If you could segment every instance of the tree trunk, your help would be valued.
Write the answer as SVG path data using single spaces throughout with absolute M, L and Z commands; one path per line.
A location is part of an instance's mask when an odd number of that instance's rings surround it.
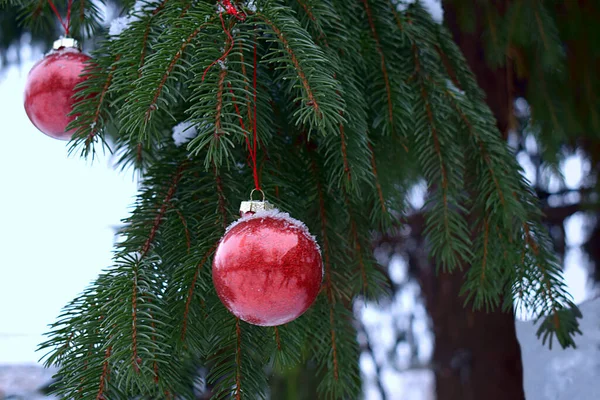
M 474 312 L 469 308 L 463 308 L 464 299 L 458 296 L 463 280 L 463 274 L 459 272 L 453 274 L 441 273 L 436 276 L 432 268 L 426 268 L 421 275 L 421 282 L 428 310 L 432 319 L 435 341 L 435 348 L 433 356 L 433 363 L 436 375 L 436 386 L 437 400 L 521 400 L 525 398 L 523 388 L 523 376 L 520 346 L 516 337 L 513 312 L 505 313 L 498 310 L 488 313 L 481 311 Z
M 432 319 L 435 341 L 433 360 L 436 376 L 437 400 L 525 400 L 523 385 L 523 372 L 520 346 L 517 340 L 513 312 L 504 313 L 500 310 L 474 312 L 469 308 L 463 308 L 464 299 L 459 296 L 464 274 L 458 271 L 454 274 L 440 273 L 437 277 L 431 265 L 420 267 L 420 279 L 428 310 Z M 444 1 L 444 18 L 446 26 L 452 31 L 454 39 L 461 49 L 470 67 L 476 75 L 480 86 L 487 94 L 487 102 L 496 117 L 499 129 L 505 136 L 512 125 L 512 114 L 513 80 L 510 68 L 490 69 L 486 64 L 482 41 L 483 26 L 487 26 L 485 9 L 472 15 L 479 18 L 473 22 L 474 30 L 470 33 L 461 32 L 458 26 L 458 19 L 451 1 Z

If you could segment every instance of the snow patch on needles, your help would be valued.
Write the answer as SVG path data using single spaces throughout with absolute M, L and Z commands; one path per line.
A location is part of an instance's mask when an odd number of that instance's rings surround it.
M 109 36 L 113 37 L 118 36 L 126 29 L 127 29 L 132 21 L 131 20 L 132 16 L 126 16 L 124 17 L 120 17 L 113 20 L 110 25 L 109 32 Z
M 246 7 L 249 11 L 254 12 L 258 11 L 257 10 L 256 2 L 255 0 L 251 0 L 247 2 Z
M 441 0 L 422 0 L 420 1 L 423 6 L 429 13 L 434 21 L 440 24 L 443 22 L 443 14 L 444 14 L 441 2 Z
M 137 0 L 133 8 L 134 14 L 135 12 L 153 10 L 163 1 L 161 0 Z
M 137 0 L 128 16 L 121 17 L 117 18 L 112 21 L 110 25 L 109 32 L 109 36 L 116 37 L 120 35 L 124 30 L 128 29 L 131 23 L 135 22 L 139 20 L 141 15 L 145 14 L 146 12 L 154 10 L 162 0 Z
M 441 0 L 406 0 L 399 3 L 398 6 L 398 10 L 403 11 L 407 8 L 409 4 L 413 4 L 417 2 L 429 13 L 434 21 L 440 24 L 443 22 L 443 16 L 444 12 L 442 7 Z
M 184 121 L 176 125 L 172 129 L 172 137 L 176 146 L 180 146 L 188 142 L 192 139 L 197 136 L 198 132 L 191 122 Z

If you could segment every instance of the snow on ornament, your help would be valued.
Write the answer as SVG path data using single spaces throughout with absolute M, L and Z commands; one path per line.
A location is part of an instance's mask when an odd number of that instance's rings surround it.
M 35 64 L 29 73 L 25 87 L 24 104 L 26 112 L 30 120 L 41 132 L 56 139 L 69 140 L 75 130 L 66 130 L 68 125 L 76 116 L 69 116 L 77 99 L 73 98 L 76 86 L 85 80 L 81 75 L 90 57 L 79 50 L 77 42 L 69 38 L 63 38 L 54 42 L 53 50 L 42 59 Z
M 319 293 L 323 276 L 323 264 L 319 247 L 315 239 L 303 223 L 276 209 L 267 201 L 243 202 L 240 211 L 242 217 L 228 227 L 216 250 L 213 262 L 212 272 L 213 280 L 218 296 L 229 311 L 239 318 L 249 323 L 260 326 L 275 326 L 287 323 L 299 317 L 311 306 Z

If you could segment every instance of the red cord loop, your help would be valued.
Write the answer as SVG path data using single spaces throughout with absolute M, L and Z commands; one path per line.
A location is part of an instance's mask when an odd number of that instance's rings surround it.
M 227 36 L 228 40 L 229 47 L 221 57 L 211 63 L 204 71 L 202 78 L 202 82 L 203 82 L 209 70 L 216 64 L 220 61 L 224 61 L 231 51 L 234 45 L 234 40 L 229 30 L 225 25 L 223 17 L 223 12 L 219 12 L 219 17 L 221 21 L 222 27 Z M 237 10 L 230 0 L 223 0 L 221 5 L 228 15 L 233 15 L 237 20 L 244 21 L 246 17 L 245 14 Z
M 223 0 L 223 6 L 227 13 L 234 16 L 235 17 L 239 20 L 241 21 L 245 20 L 246 16 L 242 12 L 238 11 L 234 5 L 232 4 L 231 0 Z
M 253 147 L 249 149 L 253 163 L 253 175 L 256 189 L 261 190 L 258 173 L 257 164 L 257 46 L 254 42 L 253 49 L 253 98 L 254 102 L 253 119 Z
M 72 4 L 73 0 L 68 0 L 67 13 L 66 20 L 63 20 L 57 8 L 53 2 L 52 0 L 48 0 L 48 3 L 54 13 L 65 31 L 65 36 L 69 37 L 70 28 L 71 14 Z
M 228 49 L 225 51 L 223 55 L 216 60 L 211 63 L 204 71 L 201 82 L 202 81 L 203 82 L 209 70 L 216 64 L 220 61 L 224 62 L 226 58 L 229 54 L 233 48 L 234 42 L 234 40 L 230 32 L 225 25 L 225 23 L 221 12 L 219 15 L 223 29 L 226 34 L 228 38 L 227 42 L 229 45 Z
M 230 91 L 233 97 L 233 101 L 235 108 L 240 120 L 240 125 L 243 131 L 252 166 L 255 189 L 261 191 L 258 169 L 257 164 L 257 105 L 257 47 L 254 43 L 253 54 L 253 63 L 254 67 L 253 74 L 253 99 L 254 103 L 252 123 L 252 131 L 253 137 L 251 142 L 246 132 L 246 129 L 237 104 L 230 83 L 229 85 Z M 209 65 L 205 70 L 202 77 L 203 82 L 209 70 L 216 64 L 224 61 L 234 47 L 234 40 L 228 28 L 226 27 L 223 16 L 223 12 L 219 12 L 219 16 L 222 27 L 227 36 L 227 43 L 228 47 L 224 54 Z M 222 0 L 222 6 L 226 13 L 233 16 L 240 21 L 244 21 L 246 18 L 245 14 L 237 10 L 230 0 Z

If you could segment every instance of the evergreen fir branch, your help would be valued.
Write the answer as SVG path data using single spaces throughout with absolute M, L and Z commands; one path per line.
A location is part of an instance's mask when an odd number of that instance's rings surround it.
M 223 189 L 221 177 L 218 172 L 215 165 L 214 172 L 216 184 L 216 188 L 218 196 L 218 200 L 219 212 L 221 216 L 221 220 L 223 228 L 223 230 L 226 230 L 228 223 L 228 215 L 226 211 L 226 200 Z
M 562 54 L 561 56 L 560 46 L 561 40 L 555 23 L 548 11 L 542 2 L 535 1 L 530 3 L 532 13 L 533 12 L 536 23 L 536 27 L 539 35 L 537 39 L 539 48 L 541 46 L 541 65 L 546 69 L 555 68 L 556 66 L 561 64 Z
M 87 77 L 78 87 L 78 91 L 75 98 L 81 100 L 75 104 L 72 114 L 78 116 L 75 120 L 69 124 L 68 129 L 76 129 L 71 141 L 69 149 L 69 154 L 79 150 L 81 157 L 86 158 L 91 154 L 93 159 L 95 152 L 94 144 L 98 139 L 97 134 L 106 124 L 102 111 L 107 109 L 106 104 L 114 73 L 120 58 L 118 54 L 111 66 L 107 65 L 109 59 L 102 57 L 96 60 L 93 64 L 88 66 L 84 72 Z M 99 137 L 103 144 L 106 144 L 103 136 Z M 105 111 L 107 119 L 110 119 L 110 114 Z
M 146 42 L 146 25 L 140 20 L 123 33 L 134 37 L 140 45 L 131 52 L 130 65 L 121 73 L 124 79 L 127 71 L 127 80 L 123 79 L 122 85 L 133 85 L 133 89 L 124 92 L 125 101 L 119 111 L 119 117 L 122 123 L 122 131 L 133 146 L 160 138 L 160 127 L 165 117 L 174 118 L 172 111 L 183 99 L 179 82 L 188 79 L 185 65 L 194 54 L 188 54 L 188 48 L 195 48 L 195 44 L 207 29 L 216 28 L 213 10 L 209 5 L 203 3 L 186 13 L 185 18 L 178 18 L 178 24 L 160 33 L 153 46 L 151 54 L 144 58 L 144 65 L 141 75 L 138 68 L 143 47 Z M 150 17 L 155 25 L 163 21 L 179 17 L 184 6 L 179 2 L 172 1 L 165 4 L 161 12 Z M 160 116 L 154 116 L 160 108 Z M 198 20 L 205 21 L 204 23 L 198 24 Z M 182 42 L 181 36 L 186 37 Z
M 71 13 L 71 24 L 70 35 L 84 39 L 96 35 L 102 31 L 103 27 L 103 14 L 99 6 L 100 5 L 108 7 L 106 0 L 100 0 L 99 2 L 81 0 L 77 1 L 73 1 Z
M 185 340 L 188 323 L 189 316 L 190 312 L 190 305 L 193 299 L 194 293 L 200 272 L 201 272 L 208 260 L 208 259 L 213 253 L 217 246 L 213 246 L 205 255 L 200 262 L 199 262 L 191 282 L 185 303 L 185 308 L 181 332 L 181 341 L 184 342 Z
M 87 80 L 83 84 L 77 98 L 82 99 L 75 107 L 73 114 L 78 115 L 78 119 L 71 124 L 77 129 L 70 151 L 80 148 L 83 156 L 96 153 L 91 144 L 98 138 L 104 143 L 108 133 L 120 130 L 120 123 L 115 127 L 110 126 L 110 122 L 116 122 L 119 109 L 124 105 L 123 101 L 124 93 L 129 93 L 133 81 L 141 75 L 142 62 L 137 60 L 139 54 L 146 51 L 148 38 L 151 26 L 160 22 L 153 18 L 163 9 L 166 2 L 162 2 L 154 8 L 143 8 L 151 15 L 147 16 L 140 16 L 141 20 L 133 22 L 130 27 L 119 35 L 103 43 L 101 47 L 94 55 L 94 65 L 95 69 L 90 72 Z M 122 43 L 133 41 L 140 43 L 140 47 L 128 45 L 124 47 Z M 140 153 L 141 149 L 129 149 L 134 153 Z M 122 139 L 118 147 L 122 147 L 125 143 Z M 138 161 L 133 165 L 141 165 Z
M 311 335 L 311 340 L 318 363 L 318 374 L 323 377 L 317 389 L 321 397 L 329 399 L 350 398 L 358 398 L 360 391 L 360 381 L 358 365 L 359 350 L 356 341 L 356 332 L 351 323 L 353 316 L 341 303 L 334 306 L 327 304 L 326 298 L 320 297 L 314 306 Z M 336 347 L 332 347 L 328 337 L 321 335 L 330 328 L 335 334 Z M 338 362 L 337 366 L 329 361 L 323 364 L 322 360 L 334 360 Z
M 184 230 L 186 242 L 186 246 L 188 254 L 191 248 L 191 241 L 190 232 L 188 228 L 188 224 L 183 214 L 178 209 L 174 209 L 177 214 L 182 224 Z
M 236 320 L 236 342 L 237 340 L 236 347 L 235 357 L 236 369 L 236 380 L 235 393 L 234 393 L 236 400 L 241 400 L 241 393 L 242 389 L 241 382 L 241 368 L 242 364 L 241 359 L 242 356 L 241 341 L 242 340 L 241 335 L 240 320 L 238 317 Z
M 371 138 L 375 140 L 378 135 L 398 137 L 401 145 L 407 153 L 407 133 L 411 130 L 413 114 L 410 112 L 413 92 L 406 85 L 413 73 L 413 67 L 410 62 L 410 50 L 398 34 L 400 30 L 390 11 L 390 6 L 388 0 L 361 0 L 356 2 L 359 7 L 355 10 L 362 18 L 356 23 L 364 29 L 365 33 L 361 32 L 359 38 L 363 45 L 361 51 L 364 56 L 367 79 L 365 94 L 369 105 Z M 365 41 L 365 35 L 371 39 Z M 352 18 L 345 14 L 344 18 Z
M 375 178 L 375 184 L 377 191 L 377 197 L 383 213 L 387 214 L 387 209 L 381 185 L 379 181 L 377 169 L 377 165 L 373 148 L 369 145 L 371 156 L 371 166 L 374 178 Z
M 358 346 L 349 308 L 356 293 L 376 298 L 386 283 L 373 258 L 369 236 L 373 229 L 386 229 L 383 221 L 402 213 L 406 188 L 425 175 L 432 193 L 425 208 L 428 242 L 444 269 L 470 263 L 463 289 L 475 307 L 513 306 L 513 298 L 543 320 L 538 334 L 569 347 L 577 330 L 577 311 L 566 292 L 549 240 L 540 223 L 535 198 L 520 175 L 520 169 L 505 146 L 473 76 L 447 31 L 433 22 L 418 4 L 398 13 L 396 0 L 325 0 L 263 1 L 255 12 L 245 7 L 245 20 L 224 14 L 221 26 L 214 3 L 164 0 L 135 14 L 140 18 L 121 34 L 102 44 L 76 106 L 78 134 L 72 144 L 93 155 L 93 141 L 115 138 L 120 167 L 132 163 L 144 170 L 143 190 L 126 225 L 113 266 L 65 310 L 42 347 L 50 350 L 46 363 L 59 365 L 57 393 L 66 398 L 182 398 L 191 397 L 189 364 L 200 362 L 209 370 L 208 382 L 215 398 L 266 398 L 268 362 L 280 369 L 300 363 L 305 349 L 316 360 L 322 380 L 318 391 L 326 398 L 356 398 L 359 394 Z M 251 181 L 245 141 L 257 125 L 261 186 L 280 205 L 318 232 L 324 260 L 324 292 L 304 317 L 286 326 L 266 329 L 250 326 L 231 316 L 220 302 L 211 282 L 211 258 L 219 238 L 237 211 L 231 205 L 249 191 Z M 168 136 L 174 123 L 187 119 L 199 133 L 184 149 L 173 146 Z M 524 12 L 538 12 L 547 45 L 538 31 L 531 45 L 554 46 L 551 26 L 535 3 Z M 79 16 L 93 21 L 90 3 L 80 0 Z M 505 46 L 502 29 L 495 32 L 498 46 Z M 408 137 L 412 140 L 410 153 L 402 153 Z M 256 89 L 250 87 L 250 74 L 257 77 Z M 556 105 L 556 118 L 560 119 L 561 105 Z M 259 64 L 251 66 L 255 53 Z
M 369 170 L 369 151 L 368 147 L 369 139 L 367 129 L 367 108 L 362 86 L 355 76 L 355 71 L 361 64 L 360 59 L 346 51 L 350 41 L 346 33 L 346 28 L 341 18 L 331 6 L 319 1 L 307 0 L 294 2 L 293 5 L 298 5 L 298 15 L 306 15 L 301 21 L 316 43 L 319 43 L 330 60 L 331 75 L 340 82 L 347 112 L 341 116 L 347 121 L 339 124 L 338 131 L 340 135 L 328 135 L 319 142 L 319 148 L 326 158 L 325 165 L 330 174 L 327 178 L 328 187 L 336 187 L 359 194 L 362 186 L 373 184 Z M 361 47 L 357 46 L 352 50 L 359 51 Z M 336 91 L 337 96 L 343 96 L 340 92 Z
M 100 382 L 98 386 L 98 392 L 96 396 L 96 400 L 103 400 L 105 397 L 106 386 L 108 382 L 110 368 L 108 359 L 109 361 L 112 349 L 111 345 L 106 349 L 104 359 L 102 363 L 102 372 L 100 378 Z
M 247 84 L 247 77 L 235 73 L 235 69 L 240 64 L 232 59 L 238 54 L 232 53 L 229 57 L 223 58 L 235 47 L 235 39 L 243 46 L 248 37 L 242 33 L 233 37 L 233 42 L 227 36 L 222 54 L 217 53 L 213 54 L 213 60 L 219 60 L 221 65 L 216 73 L 210 69 L 214 62 L 202 74 L 198 73 L 194 81 L 195 89 L 190 99 L 193 105 L 188 111 L 190 115 L 189 121 L 197 127 L 198 135 L 188 144 L 188 148 L 194 155 L 204 151 L 208 155 L 205 159 L 205 168 L 214 168 L 218 169 L 224 164 L 229 164 L 233 158 L 234 136 L 240 138 L 249 133 L 235 123 L 239 117 L 238 102 L 233 99 L 244 95 L 250 96 L 246 90 Z M 236 115 L 231 108 L 231 104 L 235 104 Z M 243 47 L 239 52 L 243 58 Z M 227 29 L 231 31 L 231 26 Z
M 72 8 L 69 35 L 79 39 L 84 39 L 100 32 L 102 28 L 102 21 L 103 17 L 97 3 L 80 1 L 78 2 L 72 2 Z M 20 22 L 32 29 L 42 31 L 54 31 L 56 24 L 56 17 L 46 0 L 9 0 L 4 3 L 20 8 Z M 63 18 L 66 17 L 66 4 L 58 3 L 56 5 Z M 106 5 L 105 0 L 100 0 L 99 4 Z M 4 6 L 0 1 L 0 7 Z
M 498 228 L 509 233 L 508 238 L 512 237 L 513 218 L 522 218 L 525 213 L 522 207 L 512 199 L 511 193 L 518 190 L 518 184 L 509 178 L 504 178 L 501 183 L 496 173 L 514 163 L 504 146 L 498 144 L 500 135 L 495 127 L 495 123 L 490 113 L 482 110 L 478 107 L 476 112 L 467 98 L 459 93 L 452 92 L 447 88 L 439 88 L 460 118 L 470 138 L 466 145 L 470 147 L 476 156 L 470 158 L 474 168 L 468 168 L 475 174 L 471 179 L 479 184 L 471 190 L 475 194 L 473 202 L 473 214 L 483 214 L 475 226 L 477 239 L 475 246 L 475 260 L 482 260 L 478 265 L 473 264 L 467 274 L 462 293 L 468 293 L 465 302 L 473 301 L 473 306 L 478 308 L 485 304 L 486 309 L 499 304 L 503 286 L 498 284 L 508 276 L 507 271 L 512 268 L 506 254 L 506 250 L 501 251 L 503 258 L 489 258 L 490 250 L 504 248 L 511 243 L 496 243 L 506 241 L 502 236 L 491 236 L 489 230 L 492 223 Z M 518 172 L 514 167 L 508 176 L 517 176 Z M 495 141 L 491 140 L 493 136 L 486 132 L 496 133 Z
M 344 200 L 330 195 L 323 184 L 324 176 L 321 165 L 314 150 L 308 150 L 307 163 L 312 176 L 305 178 L 308 193 L 312 193 L 309 198 L 314 207 L 306 221 L 319 227 L 319 241 L 321 245 L 324 265 L 324 294 L 313 307 L 312 315 L 315 328 L 310 330 L 311 343 L 315 343 L 314 354 L 320 370 L 324 372 L 323 380 L 318 389 L 326 397 L 337 398 L 346 396 L 354 397 L 359 386 L 355 384 L 355 364 L 345 357 L 354 357 L 353 349 L 354 335 L 347 331 L 345 321 L 341 321 L 347 311 L 342 303 L 350 303 L 353 289 L 350 284 L 356 269 L 346 267 L 351 263 L 355 265 L 352 241 L 345 235 L 336 235 L 335 232 L 347 231 L 348 217 L 343 207 Z M 342 222 L 343 226 L 335 226 Z
M 202 151 L 206 155 L 205 168 L 220 168 L 224 165 L 231 167 L 235 147 L 240 144 L 245 154 L 254 124 L 256 123 L 257 146 L 264 147 L 269 145 L 273 131 L 269 90 L 265 87 L 249 88 L 248 66 L 245 59 L 254 58 L 255 44 L 254 34 L 249 25 L 238 22 L 232 36 L 234 43 L 227 39 L 227 46 L 231 51 L 223 49 L 223 54 L 229 53 L 225 60 L 220 52 L 215 54 L 213 59 L 221 59 L 221 67 L 217 71 L 209 70 L 206 75 L 198 73 L 192 84 L 195 88 L 190 98 L 192 105 L 188 110 L 189 116 L 188 120 L 196 127 L 198 134 L 188 145 L 189 152 L 196 154 Z M 258 64 L 256 71 L 252 70 L 260 79 L 265 79 L 265 73 Z M 240 107 L 245 107 L 249 118 L 245 121 L 241 114 Z M 256 122 L 252 110 L 256 107 Z M 253 56 L 247 57 L 248 52 Z M 203 82 L 200 76 L 204 76 Z M 246 99 L 245 104 L 242 99 Z
M 573 345 L 572 337 L 577 331 L 576 312 L 566 294 L 560 291 L 564 284 L 556 267 L 552 265 L 553 256 L 548 249 L 541 255 L 524 256 L 534 249 L 539 249 L 548 234 L 536 228 L 536 235 L 525 235 L 530 242 L 522 260 L 515 260 L 509 253 L 517 253 L 513 248 L 520 238 L 513 236 L 513 221 L 528 227 L 528 217 L 537 213 L 530 205 L 534 203 L 531 198 L 524 200 L 515 199 L 512 193 L 529 193 L 519 177 L 519 169 L 516 162 L 503 146 L 497 145 L 500 135 L 495 126 L 494 118 L 476 93 L 473 97 L 468 90 L 466 96 L 444 89 L 445 96 L 456 111 L 473 140 L 473 144 L 480 152 L 478 163 L 482 164 L 481 171 L 486 171 L 485 175 L 475 178 L 480 183 L 483 177 L 491 184 L 486 188 L 480 186 L 477 190 L 480 194 L 476 199 L 476 203 L 484 213 L 481 223 L 484 235 L 477 245 L 477 259 L 482 259 L 481 264 L 475 265 L 469 270 L 463 292 L 470 292 L 466 300 L 473 300 L 475 306 L 484 305 L 488 307 L 498 304 L 499 298 L 502 294 L 500 282 L 509 281 L 504 306 L 512 305 L 511 298 L 520 299 L 525 302 L 528 309 L 538 315 L 551 315 L 554 320 L 553 324 L 543 324 L 543 331 L 539 334 L 551 337 L 556 333 L 562 346 Z M 507 236 L 489 236 L 484 228 L 493 222 L 502 230 L 507 232 Z M 490 252 L 490 247 L 498 252 L 504 254 L 504 259 L 484 258 L 480 256 Z M 469 88 L 476 85 L 470 73 L 464 75 L 462 80 Z M 452 53 L 455 45 L 448 39 L 439 41 Z M 544 302 L 529 302 L 535 298 L 531 290 L 540 298 L 546 298 Z M 562 326 L 555 318 L 560 315 L 564 319 L 570 321 Z M 483 104 L 475 107 L 470 105 L 469 100 Z M 497 171 L 504 172 L 503 178 L 499 179 Z M 528 264 L 527 259 L 537 259 L 533 264 Z M 513 274 L 512 268 L 517 268 L 517 275 Z M 526 264 L 522 267 L 512 267 L 519 264 Z M 540 273 L 534 273 L 536 268 L 540 268 Z M 440 29 L 440 37 L 446 36 Z M 535 287 L 543 289 L 535 293 Z M 494 132 L 498 132 L 493 136 L 489 135 Z
M 244 86 L 246 102 L 246 108 L 247 120 L 250 125 L 253 119 L 251 109 L 250 90 L 249 86 L 249 82 L 244 54 L 243 43 L 239 42 L 238 47 L 239 45 L 240 62 L 241 70 L 244 82 Z M 237 103 L 235 97 L 232 97 L 233 102 L 237 108 Z M 236 107 L 236 112 L 241 120 L 241 114 Z M 245 127 L 246 126 L 241 125 L 241 127 L 244 131 L 248 132 Z
M 40 350 L 50 349 L 51 353 L 44 356 L 46 366 L 58 366 L 57 381 L 51 388 L 53 392 L 67 398 L 96 398 L 101 384 L 103 393 L 110 393 L 116 397 L 121 393 L 113 383 L 108 381 L 108 371 L 103 382 L 99 378 L 108 367 L 105 363 L 106 359 L 106 341 L 101 332 L 101 325 L 105 316 L 98 306 L 104 301 L 102 284 L 106 284 L 107 276 L 103 275 L 80 296 L 67 305 L 58 319 L 51 327 L 52 331 L 46 335 L 50 338 L 40 345 Z
M 386 279 L 374 266 L 373 253 L 368 241 L 361 237 L 359 225 L 362 226 L 370 225 L 355 210 L 354 206 L 347 192 L 344 193 L 347 210 L 350 233 L 350 241 L 353 253 L 353 258 L 358 265 L 356 276 L 352 281 L 357 282 L 356 287 L 353 292 L 362 294 L 367 300 L 376 300 L 383 295 L 384 291 L 388 286 Z
M 345 106 L 341 97 L 335 95 L 336 91 L 340 90 L 338 82 L 326 72 L 324 67 L 329 60 L 323 51 L 313 42 L 308 33 L 301 26 L 299 22 L 286 8 L 277 4 L 263 10 L 255 15 L 256 21 L 261 21 L 267 34 L 264 39 L 275 44 L 264 58 L 267 63 L 277 65 L 282 75 L 281 79 L 284 83 L 290 93 L 296 93 L 292 103 L 300 102 L 293 114 L 297 126 L 307 126 L 325 133 L 335 132 L 340 122 L 345 121 L 342 116 Z M 268 35 L 273 34 L 273 39 Z
M 279 39 L 286 50 L 289 54 L 292 63 L 298 74 L 299 79 L 303 86 L 306 93 L 308 99 L 307 103 L 311 105 L 314 108 L 317 118 L 320 119 L 321 115 L 319 102 L 316 101 L 314 96 L 313 91 L 307 80 L 306 76 L 299 63 L 295 53 L 290 47 L 289 43 L 283 34 L 274 23 L 264 17 L 264 20 L 271 28 L 275 34 Z
M 309 310 L 307 316 L 292 322 L 285 325 L 274 327 L 271 337 L 270 347 L 273 349 L 272 354 L 272 363 L 274 370 L 284 374 L 288 369 L 296 367 L 303 361 L 303 355 L 304 345 L 307 338 L 310 327 L 307 317 L 313 311 Z
M 377 51 L 379 53 L 381 60 L 381 70 L 387 94 L 388 112 L 388 116 L 390 123 L 392 127 L 392 131 L 394 131 L 394 120 L 393 111 L 394 107 L 392 101 L 392 93 L 389 75 L 388 74 L 385 57 L 373 18 L 373 16 L 369 4 L 368 0 L 361 0 L 364 6 L 367 17 L 373 38 L 375 42 Z
M 536 321 L 543 320 L 538 329 L 537 336 L 543 338 L 543 344 L 548 340 L 550 348 L 555 335 L 562 348 L 575 347 L 574 336 L 581 333 L 577 319 L 581 318 L 581 314 L 568 293 L 561 275 L 561 268 L 551 250 L 551 241 L 542 228 L 531 222 L 526 222 L 523 226 L 527 258 L 530 264 L 525 266 L 525 273 L 529 286 L 528 291 L 529 297 L 524 300 L 529 302 L 529 306 L 537 315 Z
M 143 70 L 145 58 L 148 50 L 147 45 L 149 39 L 150 33 L 152 26 L 152 18 L 163 10 L 166 4 L 170 0 L 162 0 L 151 13 L 151 17 L 147 19 L 146 28 L 143 37 L 139 66 L 139 76 L 141 76 Z
M 326 217 L 323 189 L 320 183 L 317 183 L 319 206 L 319 211 L 321 223 L 321 241 L 323 246 L 324 266 L 324 275 L 326 294 L 329 307 L 331 357 L 332 359 L 333 376 L 336 382 L 339 376 L 339 369 L 337 349 L 335 327 L 333 316 L 333 308 L 335 305 L 335 299 L 333 293 L 333 288 L 331 268 L 331 259 L 329 242 L 326 228 L 327 226 L 327 215 Z M 316 165 L 313 161 L 313 169 L 316 169 Z
M 267 386 L 266 375 L 263 370 L 263 366 L 266 361 L 264 357 L 264 351 L 266 347 L 267 335 L 264 328 L 249 325 L 230 315 L 221 304 L 216 304 L 211 313 L 219 324 L 214 324 L 213 328 L 215 331 L 212 335 L 214 341 L 209 360 L 213 367 L 209 373 L 208 382 L 215 385 L 213 392 L 213 398 L 219 399 L 230 398 L 240 399 L 249 398 L 266 398 L 265 390 Z
M 170 62 L 162 76 L 160 81 L 150 102 L 145 112 L 144 120 L 147 125 L 150 118 L 151 114 L 156 108 L 157 102 L 162 92 L 166 82 L 173 70 L 175 66 L 183 54 L 186 48 L 195 37 L 199 34 L 201 29 L 205 26 L 201 25 L 188 36 L 179 49 L 172 58 Z
M 450 161 L 459 161 L 459 153 L 447 136 L 442 145 L 440 138 L 441 132 L 438 127 L 432 106 L 431 99 L 427 86 L 428 77 L 423 76 L 418 46 L 414 43 L 412 44 L 415 67 L 415 76 L 417 77 L 421 100 L 418 104 L 424 108 L 424 118 L 426 122 L 426 131 L 418 130 L 417 146 L 424 151 L 418 156 L 423 164 L 424 173 L 431 185 L 439 185 L 439 189 L 435 192 L 429 201 L 433 208 L 426 216 L 427 224 L 426 232 L 432 243 L 433 253 L 442 263 L 442 268 L 451 270 L 459 264 L 458 254 L 462 254 L 460 258 L 469 260 L 471 256 L 470 243 L 467 226 L 463 216 L 458 213 L 462 210 L 459 192 L 463 182 L 459 175 L 462 168 L 456 165 L 449 166 Z M 423 142 L 425 133 L 431 136 L 431 144 Z M 433 145 L 433 151 L 425 150 L 422 146 Z M 452 152 L 455 156 L 447 156 Z M 450 209 L 455 208 L 458 212 Z M 439 222 L 440 226 L 436 226 Z
M 474 101 L 485 102 L 485 95 L 478 85 L 475 77 L 470 68 L 464 67 L 468 64 L 464 56 L 446 28 L 442 26 L 435 25 L 435 37 L 436 43 L 434 47 L 442 60 L 444 68 L 454 84 L 459 90 L 464 91 L 468 98 Z M 412 11 L 416 18 L 428 18 L 420 14 L 426 11 L 416 8 Z

